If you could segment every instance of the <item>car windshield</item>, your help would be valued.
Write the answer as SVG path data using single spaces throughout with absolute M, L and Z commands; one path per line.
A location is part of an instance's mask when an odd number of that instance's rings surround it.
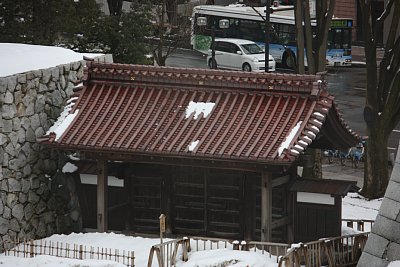
M 240 45 L 242 48 L 245 54 L 260 54 L 264 52 L 260 46 L 254 43 L 252 44 L 244 44 Z

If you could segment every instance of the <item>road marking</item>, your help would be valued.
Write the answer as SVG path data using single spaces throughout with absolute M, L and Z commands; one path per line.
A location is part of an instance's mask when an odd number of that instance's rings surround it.
M 393 130 L 393 132 L 400 133 L 400 130 Z
M 398 148 L 388 147 L 386 148 L 389 150 L 396 150 Z

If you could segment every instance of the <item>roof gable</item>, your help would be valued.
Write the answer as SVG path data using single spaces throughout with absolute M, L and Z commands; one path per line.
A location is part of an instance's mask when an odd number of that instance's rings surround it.
M 320 133 L 328 116 L 338 116 L 333 101 L 333 97 L 328 94 L 319 76 L 237 72 L 159 67 L 100 63 L 90 62 L 86 71 L 84 86 L 76 90 L 77 101 L 70 112 L 77 114 L 68 129 L 56 139 L 50 135 L 43 139 L 44 143 L 51 144 L 63 149 L 147 155 L 162 155 L 170 157 L 199 157 L 203 159 L 224 159 L 276 164 L 289 164 L 307 147 L 316 139 L 324 137 Z M 343 122 L 337 119 L 330 119 L 331 124 L 341 129 L 343 147 L 356 140 L 356 135 L 345 128 Z M 202 105 L 209 106 L 202 112 L 194 112 Z

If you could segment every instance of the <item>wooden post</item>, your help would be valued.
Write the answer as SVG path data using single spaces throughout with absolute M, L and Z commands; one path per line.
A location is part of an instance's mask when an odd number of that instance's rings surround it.
M 243 222 L 244 226 L 242 228 L 244 240 L 250 241 L 254 240 L 255 226 L 255 211 L 256 197 L 255 190 L 254 177 L 249 174 L 244 177 L 243 187 L 243 211 L 244 217 Z
M 272 177 L 271 173 L 262 170 L 261 179 L 261 242 L 267 242 L 271 241 L 271 236 L 272 214 Z
M 107 160 L 98 160 L 97 167 L 97 230 L 100 232 L 104 232 L 108 230 L 108 221 L 107 202 L 108 172 Z

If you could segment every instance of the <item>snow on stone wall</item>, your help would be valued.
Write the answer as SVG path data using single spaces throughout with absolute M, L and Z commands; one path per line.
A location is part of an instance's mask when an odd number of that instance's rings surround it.
M 47 69 L 33 71 L 0 78 L 0 223 L 0 252 L 7 244 L 7 240 L 36 238 L 50 235 L 56 232 L 63 232 L 73 230 L 79 227 L 79 218 L 70 203 L 75 201 L 73 180 L 65 176 L 74 174 L 65 174 L 60 171 L 66 162 L 66 158 L 61 154 L 43 147 L 36 142 L 36 138 L 42 136 L 56 120 L 73 91 L 74 86 L 83 76 L 84 60 Z M 101 61 L 109 61 L 110 57 L 105 56 Z M 65 199 L 65 204 L 61 199 Z

